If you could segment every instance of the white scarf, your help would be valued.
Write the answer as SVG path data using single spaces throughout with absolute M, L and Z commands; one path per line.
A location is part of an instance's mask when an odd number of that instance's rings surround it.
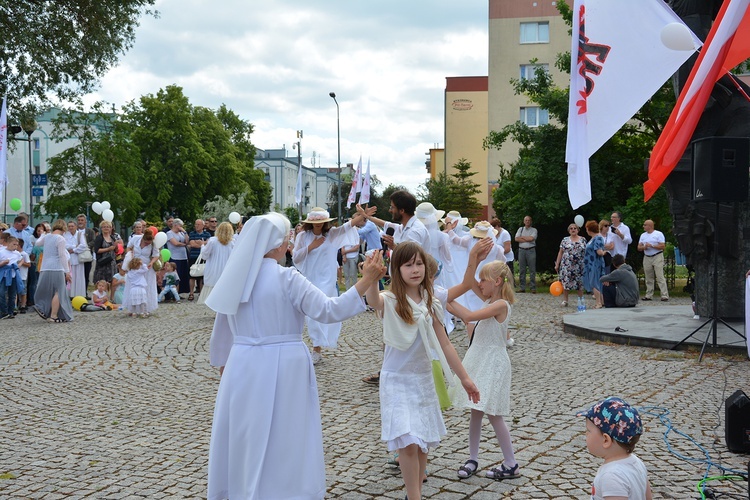
M 403 352 L 413 345 L 418 333 L 430 360 L 439 359 L 448 385 L 452 383 L 451 371 L 446 359 L 432 323 L 433 318 L 427 306 L 426 294 L 424 294 L 422 302 L 418 304 L 407 295 L 407 299 L 412 309 L 413 324 L 406 324 L 395 310 L 396 298 L 392 292 L 383 292 L 384 300 L 393 301 L 393 306 L 384 307 L 383 321 L 384 343 Z M 434 317 L 439 319 L 443 318 L 443 311 L 439 300 L 433 298 L 432 309 Z

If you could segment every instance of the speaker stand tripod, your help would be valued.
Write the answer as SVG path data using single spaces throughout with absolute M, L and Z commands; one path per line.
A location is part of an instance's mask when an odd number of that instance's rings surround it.
M 714 255 L 713 264 L 713 276 L 712 285 L 713 295 L 711 316 L 701 325 L 671 348 L 674 350 L 710 323 L 709 329 L 703 342 L 698 361 L 701 362 L 705 350 L 708 345 L 709 339 L 711 339 L 711 347 L 716 348 L 718 345 L 718 323 L 721 323 L 741 337 L 746 340 L 745 336 L 730 325 L 720 317 L 718 315 L 718 266 L 719 244 L 719 202 L 715 202 L 715 215 L 714 222 L 715 226 L 713 248 Z

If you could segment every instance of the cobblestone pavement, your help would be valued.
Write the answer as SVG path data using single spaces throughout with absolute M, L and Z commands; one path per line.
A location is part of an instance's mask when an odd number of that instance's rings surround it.
M 151 319 L 128 319 L 120 312 L 80 313 L 71 324 L 47 324 L 32 313 L 1 322 L 0 381 L 0 498 L 203 498 L 206 492 L 207 455 L 214 398 L 220 378 L 208 364 L 207 348 L 213 317 L 205 307 L 186 302 L 162 306 Z M 724 400 L 738 388 L 750 393 L 750 364 L 742 357 L 709 355 L 699 364 L 695 352 L 674 352 L 593 342 L 563 333 L 559 301 L 549 295 L 520 295 L 511 320 L 516 345 L 510 352 L 513 368 L 511 431 L 524 476 L 498 483 L 479 475 L 459 482 L 455 470 L 467 458 L 468 413 L 454 408 L 444 413 L 449 434 L 431 454 L 424 496 L 439 499 L 475 499 L 586 498 L 599 461 L 587 453 L 583 436 L 584 422 L 573 413 L 608 395 L 619 395 L 638 407 L 654 406 L 668 410 L 672 426 L 705 446 L 714 462 L 743 471 L 750 457 L 726 452 L 723 435 Z M 380 324 L 371 312 L 346 321 L 338 350 L 325 352 L 323 363 L 317 366 L 324 431 L 329 499 L 403 498 L 403 484 L 398 470 L 385 465 L 389 456 L 380 440 L 378 389 L 361 382 L 361 377 L 377 370 L 382 359 Z M 655 498 L 696 499 L 695 487 L 706 467 L 671 455 L 662 436 L 667 429 L 653 412 L 643 415 L 646 432 L 636 450 L 648 466 Z M 484 424 L 479 468 L 496 466 L 503 459 L 488 422 Z M 673 432 L 668 435 L 672 449 L 694 460 L 704 456 L 696 446 Z M 294 480 L 295 470 L 306 465 L 295 462 L 294 450 L 289 450 L 289 479 Z M 466 335 L 460 331 L 452 337 L 461 355 L 465 352 Z M 688 299 L 677 299 L 669 303 L 686 304 Z

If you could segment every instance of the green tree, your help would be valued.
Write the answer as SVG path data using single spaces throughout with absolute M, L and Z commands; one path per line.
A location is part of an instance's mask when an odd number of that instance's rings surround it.
M 204 204 L 201 218 L 206 219 L 210 217 L 216 217 L 219 222 L 228 221 L 228 215 L 233 211 L 245 216 L 251 216 L 255 214 L 253 206 L 247 204 L 245 200 L 247 193 L 237 195 L 217 196 Z
M 444 172 L 440 172 L 437 178 L 429 180 L 418 189 L 417 196 L 419 200 L 432 203 L 437 208 L 445 210 L 458 210 L 462 215 L 475 220 L 482 215 L 482 205 L 477 199 L 477 195 L 480 194 L 479 184 L 473 182 L 472 177 L 477 173 L 471 171 L 471 163 L 462 157 L 453 167 L 456 171 L 447 177 Z
M 58 142 L 71 137 L 77 139 L 76 145 L 49 159 L 48 178 L 48 199 L 43 205 L 44 211 L 67 217 L 86 211 L 86 203 L 108 200 L 118 220 L 129 225 L 136 219 L 143 202 L 139 190 L 141 176 L 140 159 L 137 148 L 130 142 L 126 126 L 112 113 L 106 113 L 100 102 L 94 106 L 91 113 L 80 110 L 62 110 L 53 121 L 52 138 Z M 95 224 L 101 217 L 91 212 Z
M 93 91 L 100 77 L 134 44 L 136 28 L 142 15 L 158 15 L 150 8 L 156 0 L 60 0 L 54 1 L 27 0 L 4 2 L 0 10 L 0 32 L 6 34 L 3 48 L 0 52 L 0 72 L 3 76 L 0 86 L 0 94 L 8 97 L 9 103 L 19 103 L 25 99 L 45 103 L 52 95 L 62 100 L 70 100 Z M 17 108 L 12 104 L 8 108 Z
M 539 232 L 564 236 L 561 230 L 579 213 L 588 220 L 606 218 L 615 210 L 622 210 L 627 221 L 634 221 L 640 214 L 649 213 L 649 218 L 662 221 L 662 228 L 670 228 L 672 220 L 663 190 L 647 203 L 643 202 L 642 184 L 647 179 L 644 164 L 675 102 L 671 82 L 666 83 L 639 112 L 590 158 L 590 174 L 592 182 L 592 201 L 577 210 L 571 209 L 567 193 L 567 169 L 564 156 L 567 131 L 568 89 L 556 86 L 548 72 L 538 67 L 534 79 L 510 80 L 516 93 L 526 95 L 530 101 L 549 111 L 553 123 L 533 128 L 519 122 L 491 132 L 485 140 L 485 147 L 500 149 L 506 141 L 512 140 L 521 145 L 518 159 L 507 166 L 502 165 L 498 188 L 493 194 L 493 207 L 508 227 L 521 223 L 524 215 L 531 214 Z M 545 244 L 540 236 L 538 254 L 555 253 L 559 238 L 553 238 Z M 570 52 L 558 55 L 555 66 L 561 71 L 570 73 Z M 569 26 L 573 15 L 565 2 L 561 1 L 556 5 Z M 552 258 L 537 259 L 542 268 L 551 266 Z

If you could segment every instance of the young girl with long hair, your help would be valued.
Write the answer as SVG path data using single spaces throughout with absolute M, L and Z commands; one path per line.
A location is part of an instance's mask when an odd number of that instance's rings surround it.
M 421 498 L 422 474 L 426 466 L 429 449 L 437 446 L 447 432 L 443 421 L 432 369 L 433 359 L 438 360 L 446 376 L 453 370 L 471 401 L 478 402 L 480 393 L 462 365 L 459 357 L 447 336 L 442 323 L 443 313 L 439 301 L 434 298 L 432 280 L 425 269 L 426 255 L 421 246 L 413 242 L 401 242 L 394 251 L 391 260 L 391 291 L 379 293 L 376 287 L 367 288 L 367 303 L 383 315 L 383 333 L 386 346 L 380 378 L 380 395 L 382 428 L 381 439 L 386 441 L 390 452 L 397 451 L 408 497 L 415 499 Z
M 466 322 L 478 321 L 463 363 L 469 375 L 476 383 L 483 397 L 481 401 L 473 401 L 466 398 L 461 391 L 456 391 L 454 386 L 449 392 L 455 406 L 471 409 L 469 429 L 469 458 L 458 470 L 458 477 L 462 479 L 470 477 L 477 472 L 479 446 L 483 416 L 487 414 L 489 420 L 494 429 L 504 457 L 503 464 L 486 472 L 486 477 L 496 480 L 510 479 L 520 476 L 518 464 L 515 459 L 510 433 L 504 420 L 510 413 L 511 364 L 506 349 L 507 329 L 511 311 L 510 305 L 514 302 L 513 277 L 507 263 L 496 261 L 484 266 L 480 272 L 480 282 L 473 285 L 476 295 L 485 298 L 484 307 L 473 312 L 456 302 L 450 302 L 448 307 L 451 312 Z

